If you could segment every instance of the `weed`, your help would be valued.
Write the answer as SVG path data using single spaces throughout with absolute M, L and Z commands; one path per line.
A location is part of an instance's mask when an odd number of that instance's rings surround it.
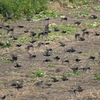
M 33 68 L 31 69 L 30 70 L 30 71 L 34 71 L 36 69 Z
M 90 54 L 89 53 L 85 53 L 84 56 L 89 56 Z
M 1 58 L 0 61 L 2 61 L 6 63 L 10 63 L 11 62 L 9 58 Z
M 78 71 L 77 70 L 76 75 L 80 75 L 82 73 Z
M 56 67 L 56 65 L 51 65 L 49 64 L 46 66 L 51 67 Z
M 61 86 L 61 88 L 64 88 L 64 86 Z
M 76 75 L 74 73 L 66 73 L 66 76 Z
M 97 80 L 100 80 L 100 75 L 96 74 L 94 74 L 94 78 L 95 76 Z
M 35 76 L 38 77 L 46 76 L 46 73 L 41 73 L 41 72 L 40 68 L 39 70 L 35 72 Z

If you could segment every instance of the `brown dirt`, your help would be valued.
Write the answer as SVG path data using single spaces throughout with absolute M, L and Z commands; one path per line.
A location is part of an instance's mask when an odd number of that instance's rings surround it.
M 86 41 L 75 41 L 74 36 L 74 35 L 63 35 L 66 37 L 62 38 L 58 37 L 53 41 L 47 41 L 40 39 L 36 42 L 33 44 L 34 50 L 30 50 L 31 53 L 35 51 L 36 55 L 36 59 L 33 61 L 29 61 L 29 56 L 26 49 L 25 49 L 27 45 L 32 43 L 26 43 L 19 47 L 14 46 L 6 49 L 1 47 L 0 51 L 1 55 L 0 56 L 2 58 L 8 58 L 12 59 L 10 53 L 14 53 L 18 52 L 18 58 L 17 63 L 23 65 L 19 68 L 15 68 L 14 66 L 17 62 L 11 63 L 5 63 L 4 61 L 0 61 L 0 97 L 6 96 L 5 100 L 100 100 L 100 90 L 99 88 L 100 84 L 100 80 L 96 80 L 96 78 L 92 76 L 95 74 L 99 74 L 100 76 L 100 65 L 98 64 L 100 60 L 99 54 L 100 48 L 100 41 L 99 37 L 93 35 L 95 30 L 98 34 L 100 32 L 100 28 L 96 27 L 98 28 L 90 28 L 86 29 L 90 32 L 89 39 L 85 36 Z M 25 33 L 25 34 L 22 32 L 25 30 L 24 28 L 20 30 L 17 26 L 20 25 L 24 25 L 24 27 L 31 27 L 30 31 L 34 30 L 35 32 L 36 30 L 35 28 L 39 26 L 43 27 L 47 23 L 44 21 L 35 23 L 31 22 L 23 21 L 19 23 L 9 23 L 11 27 L 15 27 L 14 33 L 20 34 L 20 33 L 24 34 L 26 36 L 27 36 L 31 33 Z M 73 9 L 69 9 L 65 14 L 67 16 L 68 20 L 68 24 L 72 23 L 74 21 L 78 20 L 82 20 L 82 23 L 87 20 L 91 23 L 96 21 L 94 20 L 88 19 L 88 17 L 83 17 L 79 19 L 76 19 L 78 18 L 74 16 L 77 14 L 67 14 Z M 73 68 L 77 67 L 77 65 L 79 69 L 80 75 L 75 75 L 67 76 L 68 80 L 66 81 L 62 81 L 61 77 L 67 73 L 71 73 L 73 72 L 71 68 Z M 54 52 L 53 53 L 50 57 L 45 57 L 41 51 L 46 49 L 46 47 L 48 48 L 52 48 Z M 83 91 L 81 92 L 76 91 L 76 95 L 73 96 L 69 91 L 72 89 L 77 89 L 78 85 L 82 87 Z M 45 73 L 49 76 L 37 77 L 33 75 L 38 69 L 40 69 L 42 73 Z M 14 83 L 19 83 L 24 80 L 23 87 L 19 89 L 15 88 L 15 86 L 11 86 L 13 82 Z M 57 26 L 58 25 L 62 24 L 59 17 L 58 18 L 52 19 L 51 18 L 50 23 L 57 23 Z M 75 52 L 71 53 L 66 52 L 65 54 L 65 50 L 70 48 L 70 44 L 75 49 L 79 49 Z M 51 45 L 41 46 L 39 49 L 36 47 L 39 42 L 45 42 L 43 43 L 49 42 L 50 44 Z M 43 87 L 34 85 L 36 82 L 40 81 L 43 80 Z M 69 67 L 68 63 L 66 63 L 62 64 L 62 60 L 66 57 L 69 61 L 70 67 Z M 85 72 L 81 69 L 86 66 L 90 67 L 90 71 Z M 59 41 L 65 42 L 66 46 L 62 48 L 58 42 Z M 51 79 L 51 76 L 56 76 L 59 81 L 57 82 L 53 82 L 53 79 Z M 93 12 L 89 11 L 89 15 L 94 14 L 98 14 L 96 15 L 100 16 L 99 12 Z M 82 29 L 86 28 L 86 26 L 78 25 L 80 26 L 74 26 L 74 27 Z M 47 58 L 51 59 L 54 61 L 52 62 L 42 62 Z M 58 61 L 54 60 L 54 56 L 59 56 L 61 59 Z M 89 59 L 90 56 L 95 56 L 95 60 L 94 61 Z M 80 58 L 81 60 L 78 64 L 75 60 L 76 58 Z M 44 84 L 48 83 L 48 82 L 53 84 L 49 87 Z M 82 32 L 78 30 L 77 33 L 80 33 L 82 36 Z M 77 53 L 77 52 L 81 50 L 82 52 L 81 54 Z M 92 4 L 90 5 L 94 7 L 97 4 Z M 83 11 L 81 8 L 79 11 Z M 7 39 L 5 38 L 1 39 L 2 40 Z M 90 55 L 86 56 L 86 53 Z M 51 67 L 47 65 L 52 65 Z M 34 68 L 33 72 L 32 68 Z M 35 82 L 33 81 L 35 78 Z M 49 35 L 50 37 L 50 32 Z M 8 52 L 5 51 L 7 50 Z M 56 71 L 59 70 L 58 72 Z

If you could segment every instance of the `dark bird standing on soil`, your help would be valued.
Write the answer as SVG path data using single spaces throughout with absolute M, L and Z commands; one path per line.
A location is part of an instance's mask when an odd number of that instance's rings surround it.
M 1 99 L 5 99 L 6 97 L 6 96 L 5 94 L 2 98 L 1 96 Z
M 60 78 L 64 81 L 67 81 L 68 80 L 66 76 L 64 74 L 62 78 Z
M 99 36 L 100 34 L 99 35 L 96 31 L 94 35 L 97 36 Z
M 40 81 L 36 83 L 33 85 L 39 86 L 43 88 L 43 83 L 42 85 L 43 81 Z
M 81 37 L 79 37 L 79 41 L 85 41 L 85 38 Z
M 51 62 L 51 59 L 47 59 L 42 62 Z
M 16 62 L 18 58 L 17 56 L 18 54 L 16 52 L 15 56 L 14 54 L 11 54 L 12 58 L 12 64 L 15 60 Z
M 47 49 L 46 47 L 46 51 L 42 54 L 45 56 L 51 56 L 51 55 L 53 51 L 52 49 Z
M 94 56 L 90 56 L 89 59 L 92 59 L 94 62 L 95 57 Z
M 31 31 L 30 34 L 31 37 L 34 37 L 37 33 Z
M 21 64 L 20 66 L 17 62 L 16 65 L 13 67 L 21 67 Z
M 77 41 L 80 35 L 78 32 L 76 35 L 75 33 L 75 40 Z
M 57 77 L 55 77 L 50 78 L 53 79 L 53 82 L 57 82 L 60 81 L 55 78 Z
M 75 52 L 76 50 L 72 47 L 65 52 L 70 52 L 68 53 L 72 52 Z
M 45 86 L 46 84 L 49 88 L 52 84 L 50 83 L 46 83 Z
M 33 35 L 32 37 L 31 35 L 32 41 L 29 42 L 32 43 L 33 43 L 37 41 L 34 37 L 33 39 Z
M 57 31 L 55 32 L 60 31 L 58 27 L 54 27 L 54 31 Z
M 83 67 L 85 68 L 81 68 L 85 73 L 88 69 L 90 72 L 90 67 Z
M 82 38 L 83 36 L 83 39 L 86 34 L 88 39 L 89 37 L 89 31 L 83 31 Z
M 78 70 L 78 67 L 74 68 L 70 68 L 72 69 L 74 74 L 76 74 Z
M 22 34 L 17 35 L 19 36 L 14 36 L 13 34 L 13 40 L 18 40 L 18 39 Z
M 78 88 L 77 87 L 76 91 L 81 92 L 85 89 L 82 89 L 79 85 Z
M 31 21 L 31 19 L 28 15 L 26 18 L 27 21 Z
M 37 46 L 38 50 L 41 46 L 42 45 L 45 43 L 39 42 Z
M 9 40 L 11 41 L 7 41 L 6 44 L 7 46 L 11 46 L 11 44 L 13 40 Z
M 55 59 L 53 60 L 57 60 L 57 62 L 60 58 L 61 57 L 57 56 L 53 58 Z
M 60 46 L 64 47 L 65 45 L 65 43 L 61 42 L 58 43 L 62 44 Z
M 33 60 L 34 61 L 36 57 L 36 54 L 34 53 L 32 54 L 28 52 L 30 60 Z
M 74 60 L 77 62 L 81 61 L 81 59 L 77 58 Z
M 74 22 L 73 23 L 73 24 L 80 25 L 82 21 L 76 21 Z
M 71 88 L 73 89 L 69 90 L 69 91 L 72 96 L 76 96 L 76 89 Z
M 27 53 L 32 46 L 32 50 L 33 49 L 33 45 L 29 45 L 26 47 L 27 51 Z
M 17 83 L 15 88 L 19 89 L 23 87 L 23 81 L 19 83 Z
M 91 14 L 90 19 L 97 19 L 97 16 L 96 15 L 92 15 Z
M 69 64 L 69 60 L 68 59 L 64 59 L 62 62 L 62 65 L 65 61 L 66 62 Z
M 62 33 L 66 33 L 65 29 L 64 31 L 63 29 Z

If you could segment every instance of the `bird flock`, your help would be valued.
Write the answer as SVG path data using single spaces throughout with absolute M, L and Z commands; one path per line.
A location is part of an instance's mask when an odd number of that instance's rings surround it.
M 52 47 L 52 43 L 48 41 L 44 42 L 38 42 L 41 36 L 43 41 L 45 36 L 47 40 L 49 36 L 52 31 L 50 29 L 50 18 L 48 18 L 44 20 L 48 22 L 47 23 L 41 31 L 37 33 L 33 31 L 30 31 L 31 28 L 28 28 L 24 30 L 22 34 L 13 33 L 16 27 L 10 27 L 12 26 L 10 25 L 5 25 L 1 23 L 0 26 L 0 30 L 6 30 L 6 35 L 8 40 L 10 37 L 10 39 L 6 44 L 1 42 L 0 41 L 0 46 L 5 46 L 3 45 L 10 46 L 12 45 L 14 41 L 18 40 L 23 34 L 30 33 L 31 41 L 29 41 L 29 43 L 25 48 L 26 52 L 28 56 L 28 61 L 30 61 L 30 63 L 35 63 L 35 61 L 39 55 L 41 53 L 44 59 L 42 59 L 43 64 L 49 62 L 51 65 L 53 61 L 61 65 L 62 66 L 66 66 L 71 70 L 75 76 L 79 70 L 82 70 L 84 74 L 85 73 L 88 71 L 89 72 L 91 71 L 91 67 L 89 66 L 89 62 L 91 59 L 93 63 L 94 62 L 96 58 L 94 55 L 90 55 L 90 57 L 87 57 L 86 62 L 87 63 L 86 66 L 82 66 L 80 69 L 80 62 L 84 61 L 84 59 L 82 59 L 76 56 L 77 54 L 81 56 L 85 51 L 81 49 L 75 48 L 75 46 L 71 44 L 72 43 L 87 43 L 88 46 L 90 42 L 88 41 L 91 41 L 91 36 L 96 38 L 100 36 L 100 34 L 95 31 L 92 33 L 88 31 L 88 28 L 81 29 L 81 30 L 74 35 L 74 37 L 73 41 L 67 41 L 67 42 L 60 41 L 56 44 L 60 47 L 56 47 L 58 48 L 57 54 L 53 52 L 55 51 Z M 43 89 L 45 89 L 45 86 L 48 86 L 48 88 L 52 87 L 53 82 L 59 82 L 59 78 L 58 80 L 57 77 L 51 77 L 51 80 L 53 80 L 49 82 L 39 81 L 35 83 L 34 82 L 34 86 L 38 86 L 42 88 Z M 17 52 L 13 51 L 16 53 L 9 53 L 10 57 L 11 57 L 10 61 L 12 62 L 12 66 L 14 63 L 14 67 L 17 68 L 24 67 L 24 66 L 18 63 L 19 58 L 18 55 L 22 55 Z M 80 86 L 76 87 L 78 88 L 73 88 L 69 90 L 69 91 L 72 96 L 75 96 L 76 94 L 76 92 L 81 92 L 85 90 Z M 22 81 L 19 83 L 15 83 L 17 82 L 12 83 L 11 86 L 17 88 L 18 90 L 24 86 L 24 82 Z M 67 33 L 67 30 L 61 30 L 57 27 L 53 27 L 53 31 L 56 32 L 61 31 L 61 33 Z M 61 80 L 63 81 L 67 81 L 69 80 L 65 73 L 61 75 Z M 80 26 L 82 22 L 82 20 L 80 20 L 70 23 L 75 25 Z M 14 13 L 10 15 L 9 16 L 6 12 L 7 20 L 12 19 L 12 18 L 14 15 Z M 65 21 L 67 25 L 68 19 L 69 18 L 65 17 L 60 19 L 61 22 Z M 18 44 L 16 44 L 17 49 L 18 48 L 20 48 L 25 44 L 20 43 Z M 19 30 L 24 28 L 24 25 L 18 25 L 17 28 L 19 28 Z M 92 20 L 99 18 L 95 15 L 90 15 L 92 16 L 91 19 L 94 19 Z M 43 47 L 45 48 L 43 52 L 42 53 L 40 52 L 38 50 L 42 49 L 40 48 Z M 62 71 L 58 68 L 57 70 L 56 68 L 56 73 L 58 73 Z M 30 17 L 27 17 L 26 20 L 29 21 L 31 20 Z M 5 95 L 0 99 L 5 99 L 6 97 L 6 95 Z M 60 53 L 59 48 L 63 48 L 60 50 L 62 50 Z M 37 43 L 37 46 L 34 46 L 35 43 Z M 72 65 L 73 61 L 75 64 L 76 65 Z M 38 39 L 34 37 L 37 35 Z M 59 56 L 63 54 L 63 57 L 61 57 Z M 65 55 L 68 56 L 69 54 L 69 57 L 65 57 Z M 37 51 L 39 52 L 38 54 L 35 52 Z M 97 57 L 98 61 L 100 60 Z M 100 55 L 98 52 L 98 56 Z M 31 50 L 32 52 L 29 51 Z M 72 42 L 70 43 L 68 42 Z M 38 61 L 39 63 L 39 60 Z M 60 62 L 62 63 L 59 63 Z

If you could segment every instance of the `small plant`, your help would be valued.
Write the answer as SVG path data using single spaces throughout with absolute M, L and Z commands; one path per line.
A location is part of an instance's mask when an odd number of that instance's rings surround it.
M 75 75 L 74 73 L 66 73 L 66 76 L 70 76 Z
M 48 67 L 56 67 L 56 65 L 52 65 L 48 64 Z
M 94 78 L 95 76 L 97 80 L 100 80 L 100 75 L 96 74 L 94 74 Z
M 10 63 L 11 62 L 9 58 L 1 58 L 0 61 L 2 61 L 6 63 Z
M 46 73 L 41 73 L 41 72 L 40 68 L 39 70 L 35 72 L 35 76 L 38 77 L 46 76 Z
M 76 75 L 80 75 L 82 73 L 78 71 L 77 70 Z
M 89 53 L 85 53 L 84 56 L 89 56 Z
M 64 88 L 64 86 L 61 86 L 61 88 Z
M 31 69 L 30 70 L 30 71 L 34 71 L 36 69 L 33 68 Z

